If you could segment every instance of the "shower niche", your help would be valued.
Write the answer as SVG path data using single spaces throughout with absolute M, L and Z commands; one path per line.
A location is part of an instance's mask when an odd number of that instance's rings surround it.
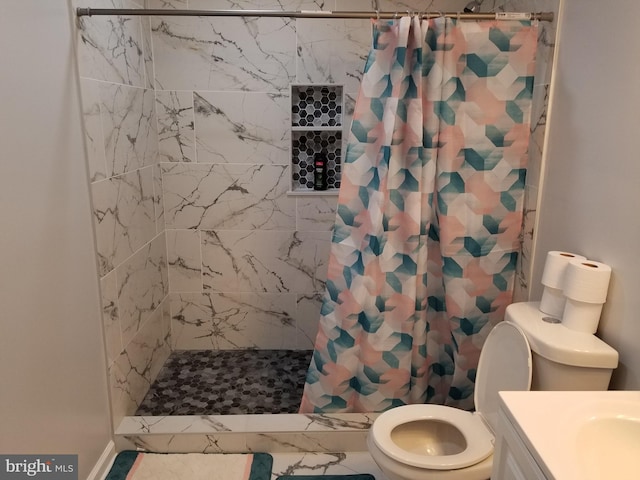
M 342 85 L 294 84 L 290 88 L 291 114 L 291 194 L 337 194 L 340 184 L 342 149 L 344 98 Z

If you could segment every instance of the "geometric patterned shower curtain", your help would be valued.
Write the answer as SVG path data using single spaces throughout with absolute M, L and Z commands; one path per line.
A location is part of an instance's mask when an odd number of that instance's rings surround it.
M 327 281 L 314 353 L 307 375 L 300 412 L 357 412 L 380 411 L 410 403 L 439 403 L 472 410 L 475 375 L 480 351 L 491 328 L 503 318 L 505 308 L 511 302 L 522 215 L 538 22 L 506 21 L 472 22 L 441 18 L 426 20 L 408 16 L 392 21 L 374 21 L 372 50 L 367 61 L 357 102 L 343 169 Z

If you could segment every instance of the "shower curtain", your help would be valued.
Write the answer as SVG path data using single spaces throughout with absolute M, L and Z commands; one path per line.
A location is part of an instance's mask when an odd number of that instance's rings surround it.
M 405 17 L 391 22 L 374 21 L 372 51 L 368 57 L 356 105 L 343 170 L 321 317 L 312 360 L 308 371 L 300 412 L 375 412 L 410 403 L 438 403 L 472 410 L 474 383 L 480 350 L 491 328 L 503 318 L 504 310 L 511 300 L 522 215 L 537 32 L 537 25 L 527 21 L 472 22 L 441 18 L 421 21 L 418 17 Z

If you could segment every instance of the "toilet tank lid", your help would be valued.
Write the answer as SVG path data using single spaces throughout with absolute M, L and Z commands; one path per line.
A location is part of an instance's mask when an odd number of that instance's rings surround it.
M 543 320 L 546 315 L 538 310 L 539 302 L 523 302 L 511 304 L 507 307 L 504 320 L 512 322 L 519 326 L 525 333 L 533 352 L 549 360 L 562 364 L 573 366 L 599 368 L 616 368 L 618 364 L 618 352 L 610 346 L 594 335 L 568 329 L 560 323 L 550 323 Z

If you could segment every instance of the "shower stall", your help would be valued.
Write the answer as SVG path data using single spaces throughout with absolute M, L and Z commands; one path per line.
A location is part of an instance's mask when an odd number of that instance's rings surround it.
M 233 411 L 210 412 L 211 404 L 198 393 L 203 410 L 157 409 L 161 401 L 152 394 L 144 407 L 145 397 L 165 364 L 183 372 L 183 379 L 171 375 L 162 388 L 178 399 L 195 387 L 193 365 L 201 365 L 204 371 L 216 364 L 238 366 L 240 359 L 251 357 L 244 372 L 263 374 L 273 365 L 280 380 L 291 374 L 276 390 L 291 391 L 296 378 L 303 377 L 316 333 L 337 200 L 337 189 L 319 192 L 300 184 L 300 174 L 307 166 L 300 152 L 300 129 L 292 125 L 292 85 L 341 87 L 342 124 L 337 128 L 313 127 L 321 141 L 332 131 L 337 175 L 364 64 L 371 42 L 371 20 L 363 19 L 111 15 L 78 17 L 78 58 L 99 272 L 114 429 L 135 421 L 136 412 L 157 416 L 225 414 Z M 537 175 L 542 156 L 542 142 L 553 45 L 553 24 L 544 24 L 541 35 L 534 98 L 530 162 L 534 175 L 527 179 L 523 249 L 515 296 L 526 296 L 527 254 L 535 214 Z M 370 0 L 215 1 L 211 0 L 146 0 L 143 5 L 131 0 L 74 0 L 74 7 L 107 8 L 345 10 L 373 10 Z M 388 11 L 462 11 L 469 1 L 380 1 L 380 9 Z M 557 10 L 558 1 L 495 1 L 508 10 Z M 227 379 L 232 383 L 245 374 L 238 370 Z M 259 395 L 250 387 L 243 389 L 246 398 Z M 296 399 L 290 399 L 290 413 L 297 411 Z M 368 427 L 366 416 L 358 428 Z M 212 375 L 218 388 L 222 379 Z

